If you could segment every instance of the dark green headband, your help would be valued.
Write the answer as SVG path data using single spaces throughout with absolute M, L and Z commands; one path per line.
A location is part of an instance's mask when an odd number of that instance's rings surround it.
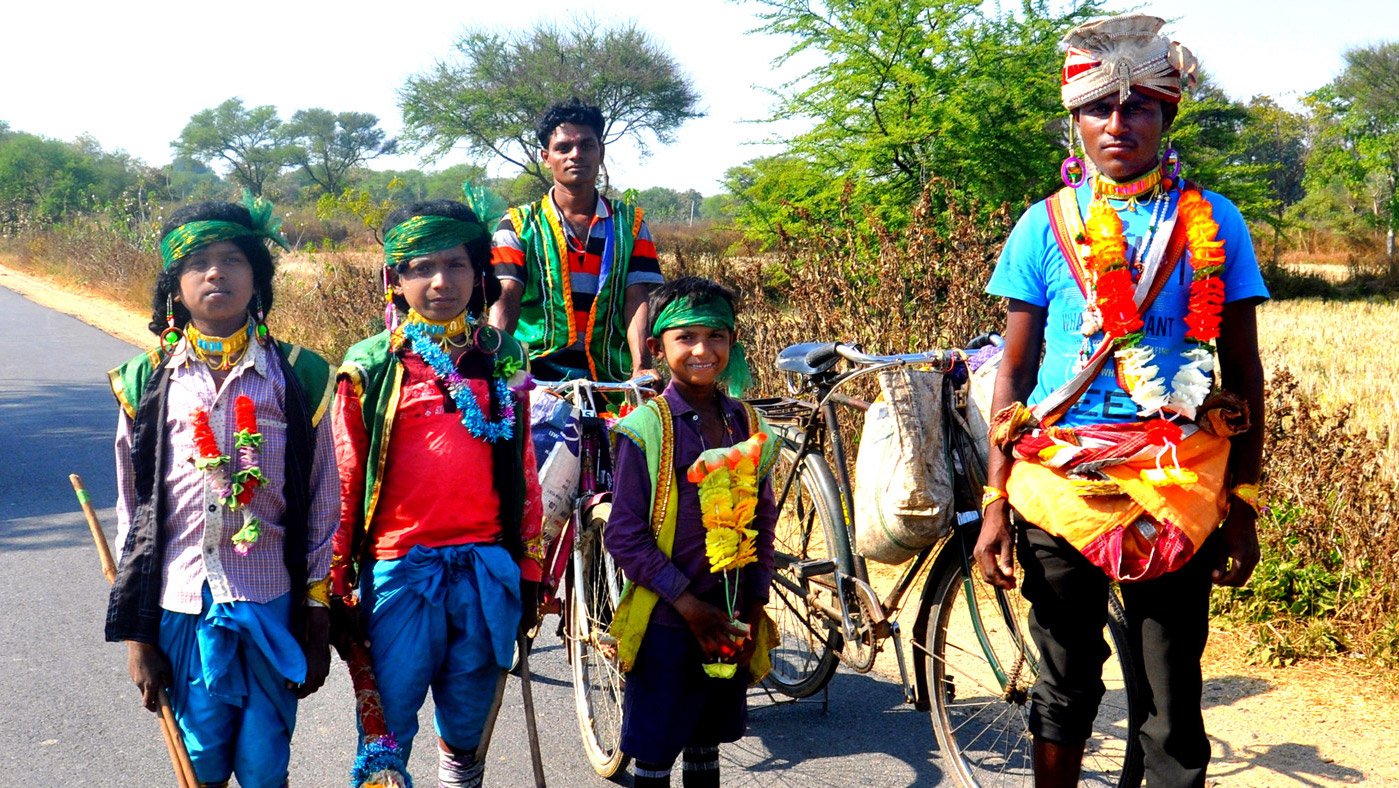
M 652 330 L 652 336 L 659 338 L 664 331 L 677 327 L 696 326 L 734 330 L 736 323 L 735 316 L 731 305 L 725 298 L 716 297 L 698 305 L 692 297 L 672 299 L 657 315 Z
M 400 266 L 411 260 L 471 242 L 484 235 L 487 229 L 481 222 L 467 222 L 448 217 L 432 215 L 414 216 L 395 226 L 386 233 L 383 244 L 387 266 L 395 267 Z
M 160 246 L 164 270 L 168 270 L 177 262 L 200 248 L 210 244 L 242 237 L 256 237 L 268 239 L 289 252 L 290 246 L 286 238 L 280 233 L 281 219 L 275 216 L 272 203 L 260 196 L 255 198 L 245 189 L 242 195 L 242 203 L 251 216 L 251 226 L 220 220 L 199 220 L 186 223 L 174 228 L 162 238 Z
M 694 326 L 709 328 L 721 328 L 733 331 L 736 326 L 736 318 L 732 306 L 726 298 L 714 297 L 703 303 L 695 303 L 695 299 L 687 297 L 672 300 L 656 315 L 651 336 L 659 338 L 665 330 Z M 728 363 L 719 381 L 725 384 L 730 396 L 739 397 L 752 385 L 751 373 L 743 346 L 735 341 L 731 347 Z

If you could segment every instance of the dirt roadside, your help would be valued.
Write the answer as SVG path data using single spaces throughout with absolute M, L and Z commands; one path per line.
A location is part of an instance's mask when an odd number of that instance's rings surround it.
M 1280 669 L 1251 664 L 1244 640 L 1229 631 L 1214 630 L 1207 650 L 1204 695 L 1205 715 L 1214 750 L 1211 786 L 1333 786 L 1354 784 L 1399 785 L 1399 678 L 1350 659 L 1312 662 Z M 0 285 L 42 305 L 70 315 L 140 347 L 152 346 L 155 340 L 146 327 L 150 315 L 108 300 L 95 291 L 70 292 L 46 280 L 0 265 Z

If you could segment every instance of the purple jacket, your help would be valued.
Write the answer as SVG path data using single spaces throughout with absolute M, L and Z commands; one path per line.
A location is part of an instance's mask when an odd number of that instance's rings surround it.
M 685 477 L 690 466 L 706 448 L 701 432 L 699 415 L 671 385 L 660 395 L 666 398 L 674 420 L 675 481 L 679 500 L 672 557 L 666 558 L 657 545 L 650 523 L 651 480 L 648 475 L 644 451 L 629 439 L 620 438 L 617 445 L 612 512 L 607 525 L 606 547 L 628 578 L 660 595 L 651 623 L 672 626 L 688 626 L 672 603 L 686 590 L 707 601 L 722 606 L 723 574 L 711 573 L 705 551 L 705 529 L 702 523 L 696 486 Z M 774 561 L 775 503 L 770 480 L 765 478 L 759 485 L 759 497 L 752 528 L 757 531 L 757 561 L 739 570 L 741 585 L 735 613 L 739 615 L 750 601 L 767 602 Z M 741 402 L 719 393 L 718 397 L 727 416 L 728 436 L 727 447 L 748 439 L 747 416 Z

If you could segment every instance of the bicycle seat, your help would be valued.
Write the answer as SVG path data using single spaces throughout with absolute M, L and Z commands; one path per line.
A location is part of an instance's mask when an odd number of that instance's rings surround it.
M 795 344 L 785 348 L 779 352 L 776 362 L 777 368 L 782 371 L 803 375 L 816 375 L 831 369 L 840 358 L 837 352 L 838 343 L 830 342 L 820 343 L 813 342 Z

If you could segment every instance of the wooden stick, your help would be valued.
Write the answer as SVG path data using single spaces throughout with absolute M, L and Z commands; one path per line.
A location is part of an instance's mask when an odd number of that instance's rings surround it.
M 169 743 L 174 752 L 175 757 L 173 760 L 176 771 L 182 782 L 187 784 L 188 788 L 198 788 L 200 783 L 196 775 L 182 736 L 177 723 L 174 718 L 170 701 L 165 689 L 161 688 L 158 692 L 161 719 L 164 728 L 168 730 L 170 739 Z
M 175 744 L 176 738 L 163 715 L 156 715 L 159 721 L 163 739 L 172 765 L 179 788 L 199 788 L 198 784 L 190 786 L 179 763 L 179 759 Z
M 81 478 L 78 474 L 70 474 L 69 478 L 88 524 L 97 549 L 102 573 L 109 584 L 115 582 L 117 569 L 105 534 L 98 520 L 97 516 Z
M 199 788 L 199 783 L 182 736 L 175 721 L 169 699 L 165 689 L 161 688 L 158 695 L 160 707 L 158 717 L 169 756 L 180 788 Z M 109 583 L 115 582 L 117 571 L 106 535 L 101 526 L 81 478 L 78 474 L 70 474 L 70 480 L 86 519 L 97 549 L 102 573 Z
M 519 674 L 522 685 L 522 696 L 526 726 L 536 788 L 546 788 L 545 778 L 534 703 L 532 693 L 531 675 L 528 662 L 529 644 L 528 639 L 522 634 L 518 634 L 517 639 Z

